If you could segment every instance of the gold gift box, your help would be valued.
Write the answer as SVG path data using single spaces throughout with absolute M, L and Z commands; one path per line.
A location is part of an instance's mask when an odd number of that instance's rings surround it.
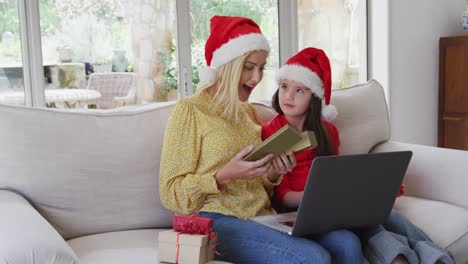
M 208 235 L 184 234 L 179 234 L 179 242 L 178 263 L 182 264 L 187 263 L 205 263 L 214 259 L 214 251 L 208 246 L 209 240 Z M 165 231 L 159 232 L 159 248 L 158 253 L 160 262 L 176 263 L 177 250 L 176 248 L 177 234 L 179 233 L 172 230 L 167 230 Z

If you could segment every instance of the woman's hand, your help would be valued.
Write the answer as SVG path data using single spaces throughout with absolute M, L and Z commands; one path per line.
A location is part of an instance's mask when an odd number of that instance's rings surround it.
M 296 161 L 295 156 L 293 152 L 288 152 L 290 153 L 284 154 L 284 153 L 279 156 L 275 157 L 272 161 L 272 165 L 268 171 L 267 175 L 268 179 L 272 182 L 274 182 L 282 175 L 288 172 L 292 171 L 292 170 L 296 165 Z
M 245 161 L 241 159 L 253 150 L 253 146 L 249 146 L 238 153 L 220 170 L 214 175 L 216 179 L 218 184 L 225 184 L 236 180 L 243 179 L 253 179 L 258 176 L 262 175 L 266 175 L 271 165 L 272 153 L 263 158 L 259 160 L 255 161 Z

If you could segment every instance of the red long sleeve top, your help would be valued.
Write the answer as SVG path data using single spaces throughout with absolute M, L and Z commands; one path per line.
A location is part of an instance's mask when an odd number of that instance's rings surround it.
M 292 171 L 284 175 L 280 184 L 275 187 L 275 197 L 280 204 L 283 204 L 284 195 L 290 191 L 303 191 L 304 189 L 311 165 L 316 156 L 315 152 L 315 148 L 312 148 L 296 153 L 295 156 L 297 164 Z M 288 123 L 284 115 L 283 114 L 279 114 L 270 121 L 262 125 L 262 140 L 264 140 Z M 325 119 L 321 119 L 324 124 L 332 143 L 334 155 L 338 155 L 340 141 L 339 140 L 339 133 L 336 127 L 332 123 Z

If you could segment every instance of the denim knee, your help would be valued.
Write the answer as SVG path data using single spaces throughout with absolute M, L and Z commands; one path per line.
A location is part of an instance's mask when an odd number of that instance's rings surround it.
M 362 263 L 364 258 L 362 253 L 362 249 L 359 237 L 351 231 L 345 230 L 336 230 L 323 235 L 317 240 L 318 243 L 327 249 L 330 253 L 332 257 L 334 263 Z
M 355 233 L 348 230 L 338 230 L 330 233 L 331 238 L 338 243 L 334 243 L 336 247 L 341 247 L 339 248 L 343 249 L 348 252 L 355 251 L 361 251 L 361 243 L 359 238 Z

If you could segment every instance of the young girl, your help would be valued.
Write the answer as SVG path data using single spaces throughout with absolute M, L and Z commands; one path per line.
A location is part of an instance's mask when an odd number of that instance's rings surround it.
M 336 111 L 334 107 L 329 105 L 331 88 L 331 73 L 329 61 L 325 53 L 321 50 L 313 48 L 306 48 L 290 58 L 284 66 L 280 68 L 276 77 L 279 87 L 272 100 L 273 108 L 280 114 L 262 126 L 262 139 L 266 139 L 280 128 L 287 124 L 291 125 L 299 131 L 314 131 L 319 147 L 300 152 L 295 155 L 296 163 L 294 170 L 284 175 L 282 181 L 275 189 L 276 200 L 281 204 L 289 208 L 294 208 L 298 206 L 301 200 L 309 169 L 314 158 L 319 155 L 337 155 L 339 146 L 339 134 L 337 128 L 327 119 L 322 118 L 322 114 L 329 119 L 336 117 Z M 284 165 L 275 163 L 273 165 L 284 172 Z M 322 99 L 327 106 L 322 109 Z
M 262 126 L 262 140 L 267 138 L 286 124 L 293 126 L 299 131 L 314 131 L 319 146 L 295 154 L 296 166 L 290 171 L 285 170 L 287 162 L 283 163 L 278 159 L 273 161 L 273 168 L 279 173 L 284 173 L 281 183 L 275 187 L 275 196 L 278 203 L 287 208 L 297 208 L 301 200 L 310 168 L 314 158 L 323 155 L 338 155 L 339 143 L 339 134 L 337 128 L 328 120 L 336 117 L 336 109 L 329 104 L 331 91 L 331 73 L 329 61 L 326 55 L 322 50 L 313 48 L 306 48 L 288 60 L 284 66 L 278 71 L 276 78 L 280 88 L 274 95 L 272 101 L 273 107 L 279 114 L 270 121 Z M 402 215 L 393 210 L 386 224 L 373 227 L 365 228 L 359 231 L 364 246 L 367 259 L 372 263 L 434 263 L 438 260 L 442 263 L 454 263 L 449 253 L 433 244 L 427 236 Z M 322 100 L 326 105 L 322 110 Z M 399 234 L 389 233 L 387 229 Z M 402 188 L 398 195 L 402 194 Z

